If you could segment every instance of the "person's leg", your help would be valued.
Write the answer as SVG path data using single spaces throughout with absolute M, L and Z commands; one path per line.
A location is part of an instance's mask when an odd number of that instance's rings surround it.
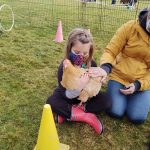
M 111 107 L 111 101 L 108 97 L 106 93 L 102 93 L 102 92 L 100 93 L 94 97 L 92 98 L 88 101 L 87 102 L 85 105 L 85 111 L 88 112 L 94 113 L 98 113 L 107 109 Z
M 48 98 L 46 103 L 51 105 L 53 112 L 54 112 L 63 117 L 63 118 L 67 118 L 67 120 L 79 122 L 83 122 L 87 123 L 93 127 L 98 134 L 101 134 L 103 131 L 103 127 L 101 123 L 96 116 L 92 113 L 88 113 L 84 112 L 84 110 L 77 105 L 80 101 L 76 99 L 67 99 L 63 98 L 59 92 L 55 91 L 53 95 Z M 61 119 L 61 122 L 57 122 L 61 124 L 64 120 Z
M 123 117 L 124 114 L 126 110 L 127 104 L 127 97 L 119 91 L 121 90 L 119 89 L 123 89 L 124 87 L 125 86 L 120 83 L 116 81 L 111 80 L 108 82 L 108 86 L 107 93 L 112 102 L 112 106 L 111 107 L 108 111 L 108 112 L 111 116 L 119 118 Z
M 134 0 L 129 0 L 129 3 L 127 3 L 131 6 L 133 6 L 134 2 Z
M 139 124 L 144 122 L 146 120 L 148 113 L 150 109 L 150 90 L 145 90 L 147 91 L 137 92 L 133 93 L 135 94 L 129 95 L 128 99 L 127 108 L 127 114 L 130 120 L 135 123 L 139 123 Z
M 112 4 L 111 2 L 112 6 L 114 4 L 116 4 L 116 0 L 112 0 Z
M 61 116 L 66 118 L 70 118 L 71 114 L 71 109 L 72 105 L 67 102 L 59 93 L 55 93 L 51 96 L 47 98 L 49 99 L 47 99 L 46 103 L 51 105 L 52 111 Z
M 72 108 L 71 116 L 70 121 L 83 122 L 84 122 L 88 124 L 93 127 L 98 134 L 101 134 L 103 131 L 103 125 L 99 119 L 97 118 L 95 114 L 87 112 L 86 113 L 83 109 L 76 105 L 73 105 Z
M 137 0 L 134 0 L 134 6 L 136 10 L 137 8 Z

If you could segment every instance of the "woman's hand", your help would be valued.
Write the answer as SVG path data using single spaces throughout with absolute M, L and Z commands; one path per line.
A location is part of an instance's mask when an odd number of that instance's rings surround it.
M 107 72 L 103 69 L 99 67 L 90 67 L 88 71 L 89 75 L 89 76 L 94 77 L 102 77 L 101 82 L 104 83 L 106 81 L 107 77 Z
M 135 91 L 135 85 L 132 83 L 130 84 L 126 86 L 125 85 L 126 89 L 120 89 L 120 92 L 124 94 L 125 95 L 133 94 Z
M 81 76 L 80 81 L 78 85 L 78 89 L 76 89 L 81 91 L 84 87 L 85 87 L 89 80 L 90 79 L 88 73 L 85 73 Z

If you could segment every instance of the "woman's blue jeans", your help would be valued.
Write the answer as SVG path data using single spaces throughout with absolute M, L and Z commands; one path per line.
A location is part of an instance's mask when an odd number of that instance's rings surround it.
M 117 117 L 119 118 L 123 117 L 125 113 L 126 113 L 129 119 L 133 122 L 137 123 L 141 123 L 145 121 L 148 115 L 148 114 L 150 107 L 150 90 L 140 91 L 138 91 L 134 93 L 129 95 L 125 95 L 120 92 L 120 89 L 124 89 L 125 88 L 123 84 L 120 83 L 113 80 L 110 80 L 108 83 L 108 88 L 107 93 L 112 101 L 112 105 L 108 112 L 111 116 Z

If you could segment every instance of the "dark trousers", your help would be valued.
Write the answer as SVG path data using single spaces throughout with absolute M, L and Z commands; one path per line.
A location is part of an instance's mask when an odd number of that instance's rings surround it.
M 137 2 L 137 0 L 129 0 L 129 5 L 131 6 L 136 4 Z
M 77 104 L 81 103 L 80 102 L 79 100 L 75 98 L 73 99 L 68 99 L 62 96 L 61 92 L 59 90 L 55 90 L 52 96 L 48 97 L 47 101 L 46 103 L 51 105 L 52 111 L 63 117 L 71 119 L 71 115 L 72 105 Z M 92 98 L 88 101 L 85 104 L 85 111 L 88 112 L 94 113 L 98 113 L 107 109 L 111 107 L 111 102 L 110 100 L 105 93 L 99 93 L 98 95 Z
M 116 0 L 112 0 L 112 4 L 116 4 Z

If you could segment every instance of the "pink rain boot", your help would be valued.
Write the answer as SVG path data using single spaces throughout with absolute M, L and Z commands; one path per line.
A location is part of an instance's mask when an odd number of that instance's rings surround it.
M 103 126 L 102 124 L 98 119 L 93 113 L 88 113 L 84 112 L 84 110 L 78 106 L 75 105 L 73 106 L 72 107 L 71 121 L 85 122 L 86 123 L 93 127 L 95 129 L 96 133 L 101 134 L 103 131 Z

